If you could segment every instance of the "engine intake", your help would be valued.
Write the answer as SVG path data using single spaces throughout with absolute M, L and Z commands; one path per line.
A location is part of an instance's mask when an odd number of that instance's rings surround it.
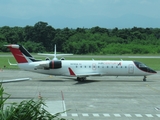
M 49 64 L 49 69 L 57 69 L 62 67 L 62 65 L 61 61 L 50 61 Z

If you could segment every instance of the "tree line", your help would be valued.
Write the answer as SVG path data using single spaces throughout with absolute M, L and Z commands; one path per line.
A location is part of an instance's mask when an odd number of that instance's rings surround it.
M 56 29 L 50 25 L 49 26 L 47 22 L 38 21 L 34 26 L 30 26 L 28 25 L 24 27 L 12 27 L 6 26 L 0 27 L 0 51 L 2 52 L 6 52 L 9 50 L 2 46 L 8 44 L 20 44 L 24 46 L 30 52 L 52 52 L 54 51 L 54 47 L 55 43 L 57 46 L 57 50 L 58 52 L 78 54 L 134 54 L 155 54 L 160 53 L 160 28 L 145 28 L 137 27 L 121 29 L 116 28 L 112 29 L 102 28 L 98 26 L 90 28 L 78 28 L 74 29 L 66 27 L 67 28 L 60 29 Z

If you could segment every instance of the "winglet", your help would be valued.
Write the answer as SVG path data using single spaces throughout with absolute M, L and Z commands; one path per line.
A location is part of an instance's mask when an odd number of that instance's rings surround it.
M 76 75 L 70 67 L 68 68 L 71 76 L 76 76 Z
M 9 60 L 8 58 L 8 61 L 9 65 L 16 66 L 18 65 L 16 64 L 12 64 Z

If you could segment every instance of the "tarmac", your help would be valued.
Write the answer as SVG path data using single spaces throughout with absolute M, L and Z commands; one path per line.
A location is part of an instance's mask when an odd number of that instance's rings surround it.
M 37 99 L 41 97 L 44 99 L 47 106 L 46 108 L 50 113 L 54 114 L 58 112 L 67 111 L 58 116 L 66 119 L 83 120 L 104 120 L 108 119 L 112 120 L 114 119 L 123 120 L 127 119 L 128 120 L 140 119 L 144 120 L 152 120 L 150 119 L 159 120 L 160 118 L 160 71 L 155 75 L 148 76 L 146 82 L 143 82 L 143 77 L 120 77 L 112 76 L 92 77 L 88 77 L 86 81 L 82 82 L 78 82 L 75 77 L 56 76 L 52 76 L 35 73 L 25 71 L 17 70 L 0 70 L 0 81 L 20 79 L 24 80 L 15 82 L 10 81 L 3 83 L 3 85 L 5 92 L 11 94 L 11 96 L 7 102 L 21 102 L 22 100 Z

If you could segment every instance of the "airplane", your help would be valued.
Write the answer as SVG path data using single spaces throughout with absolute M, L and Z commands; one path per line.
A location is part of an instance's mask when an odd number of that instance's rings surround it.
M 149 75 L 152 75 L 157 73 L 156 71 L 150 68 L 144 64 L 140 62 L 136 61 L 110 60 L 37 60 L 21 45 L 16 44 L 12 44 L 10 45 L 5 45 L 3 46 L 7 46 L 10 50 L 15 58 L 20 69 L 28 71 L 30 71 L 45 74 L 59 76 L 68 76 L 77 77 L 78 82 L 79 81 L 83 81 L 86 80 L 86 77 L 93 76 L 143 76 L 143 81 L 146 81 L 146 77 Z

